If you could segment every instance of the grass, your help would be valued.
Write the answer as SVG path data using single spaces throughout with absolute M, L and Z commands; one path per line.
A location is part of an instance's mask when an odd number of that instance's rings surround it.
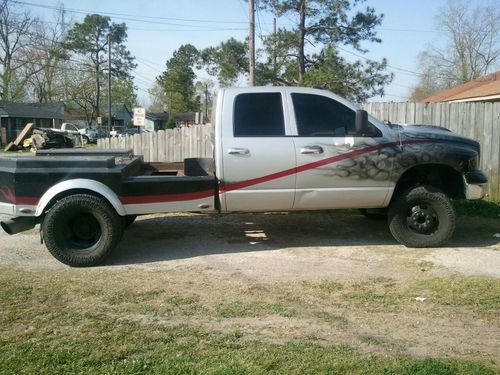
M 341 315 L 335 314 L 325 311 L 317 311 L 313 313 L 315 317 L 319 318 L 319 319 L 328 323 L 334 327 L 339 328 L 345 328 L 347 327 L 349 323 L 347 318 Z
M 426 314 L 433 315 L 436 309 L 496 311 L 500 308 L 500 281 L 485 279 L 450 279 L 434 278 L 422 279 L 406 285 L 388 278 L 376 278 L 361 282 L 339 282 L 328 280 L 261 285 L 257 283 L 249 285 L 207 275 L 197 270 L 164 271 L 160 272 L 79 270 L 59 271 L 26 271 L 0 268 L 0 373 L 124 373 L 131 374 L 148 373 L 291 374 L 315 373 L 370 374 L 493 374 L 500 369 L 492 360 L 481 356 L 476 359 L 450 358 L 413 358 L 396 349 L 388 355 L 377 352 L 378 348 L 397 348 L 384 334 L 360 334 L 357 341 L 375 351 L 369 353 L 335 340 L 326 342 L 312 334 L 302 334 L 292 328 L 302 322 L 324 329 L 325 322 L 332 327 L 332 332 L 345 332 L 354 327 L 347 315 L 353 311 L 402 311 L 412 307 L 414 294 L 425 293 L 428 298 Z M 249 330 L 247 326 L 228 323 L 241 318 L 254 319 L 261 323 L 257 331 Z M 279 328 L 276 339 L 267 339 L 266 331 Z M 268 320 L 278 322 L 274 329 L 265 324 Z M 222 321 L 228 326 L 217 326 Z
M 297 312 L 293 308 L 288 308 L 278 303 L 267 303 L 259 301 L 252 301 L 248 302 L 242 301 L 234 301 L 236 302 L 222 303 L 217 306 L 215 312 L 217 317 L 228 318 L 253 317 L 261 317 L 271 315 L 277 315 L 290 318 L 296 316 Z
M 453 200 L 453 205 L 458 215 L 473 217 L 477 216 L 491 218 L 500 218 L 500 202 L 495 202 L 483 200 L 476 200 L 472 201 L 464 200 Z
M 362 354 L 351 348 L 341 345 L 324 346 L 301 340 L 291 341 L 281 345 L 246 339 L 243 334 L 236 332 L 226 334 L 212 333 L 183 326 L 171 327 L 152 325 L 145 327 L 137 323 L 116 321 L 101 315 L 89 316 L 79 311 L 71 311 L 54 317 L 63 328 L 57 331 L 43 329 L 19 335 L 15 338 L 1 338 L 0 372 L 11 373 L 126 373 L 134 374 L 145 373 L 193 373 L 254 374 L 270 372 L 284 374 L 319 373 L 382 374 L 471 374 L 494 374 L 494 369 L 486 364 L 470 361 L 447 359 L 418 360 L 405 357 L 385 358 L 381 356 Z
M 446 306 L 464 306 L 472 308 L 478 312 L 490 311 L 494 312 L 500 310 L 500 279 L 491 279 L 471 278 L 467 279 L 447 278 L 431 278 L 421 280 L 413 284 L 412 288 L 416 294 L 424 294 L 435 303 Z
M 143 327 L 137 324 L 111 321 L 95 317 L 92 326 L 80 327 L 88 330 L 86 334 L 70 336 L 55 335 L 35 340 L 27 335 L 22 342 L 2 342 L 3 349 L 1 354 L 0 371 L 14 373 L 126 373 L 131 374 L 154 373 L 201 373 L 242 374 L 276 373 L 281 374 L 322 373 L 377 374 L 494 374 L 494 370 L 486 364 L 448 359 L 417 360 L 406 357 L 387 358 L 371 355 L 363 355 L 351 348 L 340 345 L 323 346 L 303 341 L 295 341 L 280 345 L 247 340 L 239 334 L 215 334 L 185 327 L 151 327 L 147 333 Z M 101 334 L 95 338 L 96 331 Z

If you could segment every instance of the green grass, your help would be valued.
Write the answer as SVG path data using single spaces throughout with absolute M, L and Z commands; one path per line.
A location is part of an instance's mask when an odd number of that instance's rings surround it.
M 253 317 L 261 317 L 271 315 L 277 315 L 290 318 L 296 316 L 297 312 L 293 308 L 288 308 L 278 303 L 267 303 L 259 301 L 252 301 L 248 302 L 244 301 L 233 301 L 235 302 L 222 303 L 217 306 L 215 310 L 215 315 L 219 317 L 228 318 Z
M 447 306 L 464 306 L 472 308 L 477 311 L 490 311 L 494 312 L 500 310 L 500 279 L 491 279 L 471 278 L 467 279 L 447 278 L 431 278 L 421 280 L 413 284 L 412 288 L 415 294 L 423 294 L 430 298 L 432 303 Z
M 458 215 L 474 217 L 475 216 L 485 217 L 490 218 L 500 218 L 500 202 L 495 202 L 483 200 L 476 200 L 472 201 L 464 200 L 454 200 L 453 205 Z
M 319 319 L 328 323 L 334 327 L 339 328 L 345 328 L 349 325 L 348 319 L 341 315 L 335 314 L 325 311 L 317 311 L 313 313 L 315 317 L 319 318 Z
M 122 373 L 131 374 L 154 373 L 195 373 L 248 374 L 272 373 L 285 374 L 320 373 L 371 374 L 494 374 L 494 367 L 477 362 L 448 359 L 427 359 L 421 360 L 404 357 L 387 358 L 382 356 L 362 354 L 351 348 L 341 345 L 322 346 L 302 340 L 291 341 L 281 345 L 252 340 L 237 332 L 231 332 L 227 334 L 212 333 L 183 326 L 175 327 L 152 325 L 148 327 L 135 323 L 118 321 L 101 316 L 88 316 L 72 310 L 71 314 L 62 314 L 55 317 L 59 324 L 70 323 L 69 318 L 73 321 L 69 333 L 64 326 L 56 332 L 41 328 L 15 337 L 1 338 L 0 373 Z
M 413 303 L 412 298 L 417 293 L 426 293 L 430 315 L 437 308 L 454 309 L 463 308 L 494 312 L 499 309 L 500 281 L 485 279 L 423 279 L 406 285 L 388 278 L 376 278 L 356 283 L 328 281 L 287 283 L 256 287 L 226 282 L 221 289 L 221 281 L 200 272 L 192 272 L 197 277 L 182 279 L 188 270 L 153 272 L 75 270 L 63 271 L 25 271 L 0 268 L 0 373 L 84 373 L 97 374 L 106 373 L 133 374 L 156 373 L 247 374 L 275 373 L 280 374 L 327 373 L 354 374 L 494 374 L 500 367 L 484 357 L 474 360 L 458 358 L 413 358 L 398 350 L 387 354 L 367 353 L 335 341 L 326 342 L 314 336 L 295 333 L 281 339 L 268 340 L 242 326 L 236 325 L 209 329 L 214 325 L 232 318 L 254 318 L 258 321 L 272 322 L 291 327 L 300 319 L 308 324 L 322 323 L 317 328 L 324 330 L 324 323 L 330 324 L 332 331 L 347 332 L 351 325 L 347 314 L 351 311 L 403 310 Z M 370 349 L 393 348 L 395 344 L 381 335 L 363 334 L 357 338 Z M 263 324 L 263 330 L 272 329 Z M 202 320 L 210 324 L 197 324 Z

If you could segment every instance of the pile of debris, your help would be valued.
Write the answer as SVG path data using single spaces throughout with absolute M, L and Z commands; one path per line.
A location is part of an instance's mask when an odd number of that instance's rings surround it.
M 5 151 L 14 151 L 22 149 L 30 149 L 34 151 L 42 149 L 59 148 L 74 148 L 74 142 L 72 138 L 63 133 L 47 128 L 36 128 L 33 123 L 28 123 L 23 130 L 18 136 L 15 141 L 11 142 L 6 146 Z

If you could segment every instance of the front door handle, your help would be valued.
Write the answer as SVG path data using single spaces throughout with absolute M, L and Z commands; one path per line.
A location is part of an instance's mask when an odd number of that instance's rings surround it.
M 227 152 L 232 155 L 247 155 L 250 153 L 249 149 L 243 148 L 229 148 Z
M 300 152 L 303 154 L 320 154 L 324 152 L 323 148 L 320 146 L 315 145 L 313 146 L 307 146 L 300 149 Z

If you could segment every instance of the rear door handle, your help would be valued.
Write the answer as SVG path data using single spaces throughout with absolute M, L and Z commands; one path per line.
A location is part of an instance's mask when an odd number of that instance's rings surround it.
M 313 146 L 307 146 L 300 149 L 300 152 L 303 154 L 320 154 L 324 152 L 323 148 L 320 146 L 315 145 Z
M 249 149 L 243 148 L 229 148 L 227 152 L 232 155 L 247 155 L 250 153 Z

